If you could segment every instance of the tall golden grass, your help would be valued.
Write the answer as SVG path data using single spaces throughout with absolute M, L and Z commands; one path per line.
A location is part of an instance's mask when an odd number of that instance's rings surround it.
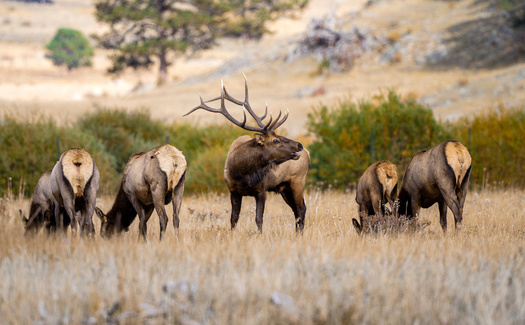
M 353 323 L 410 324 L 524 324 L 525 318 L 525 190 L 469 193 L 465 207 L 463 229 L 454 235 L 453 219 L 449 210 L 449 231 L 445 236 L 440 229 L 437 207 L 422 211 L 422 218 L 432 222 L 425 230 L 410 234 L 357 236 L 350 220 L 356 215 L 355 193 L 325 192 L 309 192 L 306 198 L 308 209 L 304 234 L 296 235 L 292 213 L 279 196 L 271 195 L 267 203 L 262 236 L 256 232 L 254 199 L 245 198 L 240 220 L 234 232 L 229 229 L 229 196 L 223 195 L 185 196 L 183 204 L 180 229 L 176 234 L 171 224 L 163 241 L 159 243 L 158 220 L 155 214 L 149 219 L 148 243 L 138 241 L 137 221 L 132 225 L 129 232 L 110 240 L 79 238 L 71 235 L 50 237 L 41 232 L 34 238 L 25 238 L 18 211 L 20 207 L 27 213 L 30 201 L 13 198 L 0 202 L 0 324 L 112 323 L 193 324 L 349 324 Z M 99 204 L 106 210 L 110 207 L 112 197 L 104 197 Z

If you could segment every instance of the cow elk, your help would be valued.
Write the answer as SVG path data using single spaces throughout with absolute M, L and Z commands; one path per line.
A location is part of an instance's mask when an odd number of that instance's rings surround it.
M 275 130 L 285 122 L 288 117 L 289 111 L 281 119 L 281 112 L 275 120 L 270 116 L 268 122 L 263 122 L 268 112 L 268 106 L 263 116 L 256 115 L 249 102 L 247 78 L 245 76 L 245 97 L 243 101 L 236 99 L 229 95 L 221 80 L 221 96 L 206 102 L 200 97 L 201 103 L 186 114 L 187 115 L 199 109 L 221 114 L 234 124 L 245 130 L 256 132 L 253 138 L 247 135 L 242 136 L 233 141 L 227 154 L 224 170 L 224 180 L 229 190 L 232 209 L 231 214 L 231 229 L 235 228 L 239 218 L 243 196 L 253 196 L 256 201 L 256 222 L 259 232 L 262 232 L 263 218 L 267 191 L 279 192 L 284 200 L 293 210 L 295 217 L 296 231 L 303 231 L 306 211 L 306 206 L 303 193 L 310 162 L 309 152 L 300 143 L 276 134 Z M 244 118 L 242 122 L 234 118 L 227 110 L 225 106 L 225 100 L 243 107 Z M 246 110 L 258 125 L 256 126 L 246 125 Z M 220 108 L 209 107 L 206 103 L 220 99 Z
M 421 208 L 428 208 L 437 202 L 439 206 L 441 227 L 446 233 L 447 225 L 447 206 L 451 209 L 454 216 L 456 231 L 461 228 L 464 202 L 467 194 L 469 177 L 471 172 L 471 157 L 466 147 L 458 141 L 446 141 L 430 149 L 416 153 L 411 160 L 406 170 L 399 196 L 400 202 L 399 213 L 404 214 L 408 217 L 417 217 Z
M 111 210 L 106 214 L 97 207 L 96 212 L 101 220 L 101 235 L 107 239 L 115 233 L 120 233 L 127 230 L 138 214 L 139 218 L 139 234 L 145 241 L 147 237 L 147 223 L 154 209 L 159 216 L 160 234 L 161 240 L 167 227 L 168 217 L 164 206 L 172 202 L 173 212 L 173 225 L 176 230 L 179 226 L 179 214 L 182 201 L 187 164 L 184 154 L 172 145 L 166 144 L 141 153 L 136 153 L 131 156 L 126 166 L 118 192 Z
M 44 226 L 48 234 L 53 230 L 56 225 L 56 222 L 54 216 L 54 200 L 51 188 L 51 170 L 49 170 L 40 177 L 35 187 L 31 202 L 30 209 L 29 218 L 25 218 L 21 210 L 20 211 L 24 224 L 25 236 L 37 234 L 39 230 Z
M 100 177 L 98 169 L 91 155 L 83 149 L 73 148 L 63 153 L 51 172 L 50 180 L 52 193 L 55 199 L 55 216 L 57 228 L 66 231 L 70 223 L 73 231 L 76 231 L 77 222 L 79 224 L 80 232 L 83 236 L 86 226 L 88 234 L 94 234 L 94 227 L 92 219 L 96 202 L 96 197 L 98 190 Z M 80 212 L 80 219 L 77 218 L 77 212 Z
M 396 166 L 392 163 L 388 161 L 379 161 L 370 165 L 365 171 L 359 180 L 356 193 L 356 202 L 358 203 L 360 223 L 355 218 L 351 221 L 359 234 L 363 231 L 364 216 L 383 215 L 390 213 L 385 206 L 388 202 L 392 210 L 397 197 L 397 191 L 398 175 Z

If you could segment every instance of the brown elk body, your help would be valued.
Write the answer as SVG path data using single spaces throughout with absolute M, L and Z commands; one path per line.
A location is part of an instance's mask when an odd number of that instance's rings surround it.
M 173 209 L 173 225 L 176 230 L 179 226 L 179 214 L 182 201 L 187 163 L 185 158 L 181 151 L 171 145 L 166 144 L 141 153 L 136 153 L 131 156 L 126 166 L 116 198 L 110 211 L 106 214 L 97 207 L 96 212 L 101 220 L 101 235 L 107 238 L 115 233 L 126 232 L 138 213 L 139 219 L 139 233 L 145 241 L 147 236 L 147 223 L 154 209 L 159 216 L 160 234 L 161 240 L 167 226 L 168 217 L 164 206 L 172 202 Z
M 99 186 L 100 175 L 97 167 L 91 155 L 83 149 L 73 148 L 63 153 L 51 172 L 51 190 L 55 199 L 55 216 L 57 228 L 66 231 L 70 223 L 73 230 L 75 230 L 78 222 L 81 234 L 83 234 L 86 226 L 88 234 L 94 234 L 94 227 L 92 219 L 96 202 L 96 197 Z M 81 218 L 77 219 L 76 212 L 80 212 Z
M 56 221 L 54 217 L 54 200 L 51 188 L 51 170 L 49 170 L 40 177 L 35 187 L 32 198 L 30 207 L 29 218 L 26 219 L 22 216 L 24 223 L 25 235 L 36 234 L 43 226 L 49 234 L 56 225 Z
M 458 141 L 446 141 L 430 149 L 416 153 L 410 162 L 406 170 L 399 196 L 400 202 L 399 212 L 409 217 L 417 217 L 421 208 L 428 208 L 435 203 L 439 203 L 440 223 L 444 232 L 447 228 L 447 206 L 451 209 L 454 216 L 456 230 L 461 228 L 463 209 L 468 187 L 468 183 L 471 171 L 471 157 L 466 147 Z
M 280 120 L 281 114 L 274 120 L 270 117 L 269 122 L 263 123 L 268 111 L 262 116 L 257 116 L 249 104 L 247 83 L 245 78 L 245 98 L 243 102 L 230 96 L 222 85 L 221 96 L 212 100 L 221 99 L 221 109 L 216 109 L 209 106 L 201 99 L 201 104 L 190 111 L 187 115 L 200 108 L 212 112 L 221 114 L 236 125 L 246 130 L 256 132 L 253 138 L 247 135 L 237 138 L 231 145 L 227 155 L 224 171 L 224 180 L 229 190 L 232 209 L 231 214 L 231 227 L 233 230 L 238 222 L 243 196 L 253 196 L 256 201 L 256 223 L 259 231 L 262 232 L 263 218 L 267 192 L 271 191 L 279 193 L 294 212 L 297 232 L 303 230 L 306 211 L 306 206 L 303 193 L 310 162 L 309 152 L 298 142 L 276 134 L 275 130 L 287 119 L 288 113 Z M 244 121 L 240 122 L 231 116 L 225 107 L 225 100 L 244 107 Z M 246 110 L 252 116 L 257 123 L 257 127 L 246 125 Z
M 352 219 L 353 225 L 359 234 L 363 229 L 363 216 L 368 216 L 372 215 L 385 214 L 388 212 L 385 207 L 387 202 L 392 210 L 394 202 L 397 198 L 397 191 L 398 175 L 396 166 L 392 163 L 388 161 L 379 161 L 370 165 L 365 171 L 359 180 L 356 193 L 356 199 L 359 209 L 360 223 L 356 219 Z

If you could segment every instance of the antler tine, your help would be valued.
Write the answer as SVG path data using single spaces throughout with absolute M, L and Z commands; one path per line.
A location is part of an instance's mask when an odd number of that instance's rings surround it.
M 187 113 L 182 116 L 186 116 L 190 114 L 199 109 L 203 109 L 211 112 L 218 113 L 221 111 L 218 109 L 216 109 L 205 104 L 205 102 L 202 97 L 203 96 L 199 95 L 201 103 L 201 104 L 195 107 Z
M 245 81 L 245 93 L 244 106 L 248 111 L 252 117 L 262 129 L 268 127 L 263 122 L 267 115 L 267 107 L 266 105 L 266 110 L 264 115 L 261 117 L 257 116 L 251 107 L 249 103 L 249 94 L 248 89 L 247 78 L 243 72 L 243 76 Z
M 267 102 L 264 115 L 260 117 L 255 114 L 249 103 L 249 96 L 246 76 L 243 73 L 245 80 L 245 97 L 244 101 L 237 100 L 229 94 L 225 88 L 223 80 L 221 80 L 221 94 L 220 96 L 207 101 L 202 100 L 204 99 L 200 95 L 200 104 L 182 116 L 186 116 L 199 109 L 203 109 L 210 112 L 219 113 L 225 117 L 234 124 L 248 131 L 260 132 L 267 134 L 278 128 L 288 117 L 288 112 L 282 120 L 280 120 L 281 112 L 275 121 L 271 115 L 268 123 L 264 123 L 263 121 L 266 117 L 268 113 L 268 104 Z M 243 121 L 241 122 L 231 115 L 226 108 L 225 101 L 227 100 L 243 107 Z M 247 119 L 246 110 L 256 122 L 258 126 L 252 126 L 246 125 Z M 206 104 L 206 103 L 218 100 L 220 99 L 220 108 L 214 108 Z
M 201 95 L 200 97 L 201 104 L 195 107 L 187 113 L 182 116 L 188 115 L 199 109 L 203 109 L 207 111 L 215 113 L 219 113 L 225 117 L 231 122 L 236 125 L 246 130 L 251 131 L 260 132 L 264 132 L 264 129 L 259 127 L 253 127 L 245 124 L 247 119 L 245 110 L 242 111 L 244 116 L 243 123 L 234 118 L 227 110 L 225 106 L 225 101 L 227 93 L 226 92 L 223 81 L 221 79 L 221 96 L 216 99 L 221 99 L 221 107 L 217 109 L 210 106 L 209 107 L 203 99 Z
M 271 125 L 269 126 L 268 131 L 269 132 L 274 131 L 284 123 L 287 119 L 289 115 L 289 110 L 288 108 L 285 115 L 279 122 L 279 119 L 281 115 L 281 110 L 279 113 L 278 117 L 275 122 Z
M 225 101 L 227 93 L 226 89 L 225 89 L 223 80 L 221 78 L 221 108 L 219 109 L 220 113 L 226 117 L 229 120 L 236 125 L 244 129 L 249 130 L 250 126 L 246 126 L 247 117 L 246 116 L 246 112 L 243 108 L 243 122 L 240 122 L 237 120 L 226 110 Z M 253 131 L 255 130 L 250 130 Z

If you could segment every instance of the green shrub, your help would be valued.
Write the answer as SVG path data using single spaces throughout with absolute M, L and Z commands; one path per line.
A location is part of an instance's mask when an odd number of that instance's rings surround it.
M 70 70 L 83 66 L 92 66 L 91 59 L 94 53 L 94 49 L 80 31 L 68 28 L 60 28 L 50 42 L 46 44 L 46 48 L 49 52 L 46 56 L 51 59 L 55 65 L 59 66 L 64 65 Z
M 127 112 L 123 109 L 114 109 L 102 108 L 79 119 L 75 126 L 91 134 L 101 142 L 105 146 L 105 150 L 113 156 L 116 164 L 112 167 L 117 173 L 121 174 L 124 170 L 126 164 L 133 153 L 146 151 L 157 146 L 164 144 L 169 133 L 168 127 L 160 121 L 153 121 L 150 116 L 149 112 L 145 110 L 131 112 Z
M 2 144 L 0 151 L 0 196 L 5 195 L 7 191 L 7 179 L 12 177 L 12 184 L 14 191 L 23 186 L 23 194 L 27 196 L 31 195 L 40 176 L 46 171 L 52 169 L 58 158 L 57 149 L 57 137 L 59 141 L 61 153 L 70 148 L 78 147 L 85 148 L 93 157 L 101 173 L 101 189 L 105 190 L 113 188 L 112 182 L 116 175 L 111 167 L 114 163 L 113 157 L 106 152 L 104 146 L 88 133 L 65 127 L 58 127 L 52 119 L 37 116 L 33 122 L 21 122 L 10 116 L 4 116 L 0 130 L 0 137 Z
M 199 193 L 211 191 L 216 192 L 226 192 L 227 188 L 223 180 L 223 176 L 224 164 L 229 147 L 234 140 L 247 132 L 227 124 L 198 127 L 187 124 L 173 124 L 170 135 L 173 140 L 173 144 L 180 150 L 182 150 L 188 162 L 188 169 L 185 187 L 185 191 L 192 193 Z
M 308 131 L 315 141 L 308 147 L 312 159 L 308 183 L 323 186 L 331 185 L 343 189 L 356 183 L 364 171 L 373 161 L 387 159 L 397 164 L 400 180 L 408 163 L 414 153 L 431 147 L 446 139 L 457 139 L 469 147 L 473 161 L 471 183 L 475 186 L 514 186 L 525 187 L 525 152 L 522 148 L 525 134 L 525 111 L 501 107 L 487 114 L 459 120 L 453 124 L 436 122 L 430 110 L 412 99 L 403 99 L 393 91 L 356 104 L 350 101 L 343 101 L 336 108 L 320 107 L 308 116 Z M 132 153 L 144 151 L 165 143 L 167 135 L 171 144 L 182 150 L 188 162 L 188 169 L 184 193 L 228 192 L 223 180 L 223 168 L 228 149 L 234 139 L 248 132 L 227 124 L 202 127 L 188 124 L 177 124 L 169 125 L 152 119 L 147 111 L 130 112 L 120 109 L 100 109 L 84 116 L 71 126 L 58 126 L 52 119 L 39 116 L 30 121 L 22 122 L 11 116 L 7 115 L 0 119 L 0 196 L 7 194 L 7 179 L 12 178 L 13 192 L 17 192 L 19 187 L 24 188 L 23 195 L 31 196 L 38 179 L 44 172 L 51 169 L 57 161 L 57 137 L 59 141 L 61 153 L 70 148 L 81 147 L 91 153 L 101 173 L 100 195 L 115 195 L 121 178 L 124 167 Z
M 308 132 L 315 138 L 314 143 L 310 146 L 311 158 L 311 166 L 309 178 L 310 183 L 323 186 L 333 185 L 337 188 L 345 188 L 356 183 L 364 171 L 373 161 L 382 160 L 388 160 L 396 164 L 400 175 L 402 175 L 411 158 L 415 152 L 428 148 L 440 142 L 450 138 L 444 127 L 434 119 L 432 111 L 412 99 L 402 99 L 395 92 L 391 91 L 386 94 L 380 94 L 371 99 L 357 104 L 349 100 L 341 102 L 339 106 L 333 109 L 323 106 L 308 115 Z

